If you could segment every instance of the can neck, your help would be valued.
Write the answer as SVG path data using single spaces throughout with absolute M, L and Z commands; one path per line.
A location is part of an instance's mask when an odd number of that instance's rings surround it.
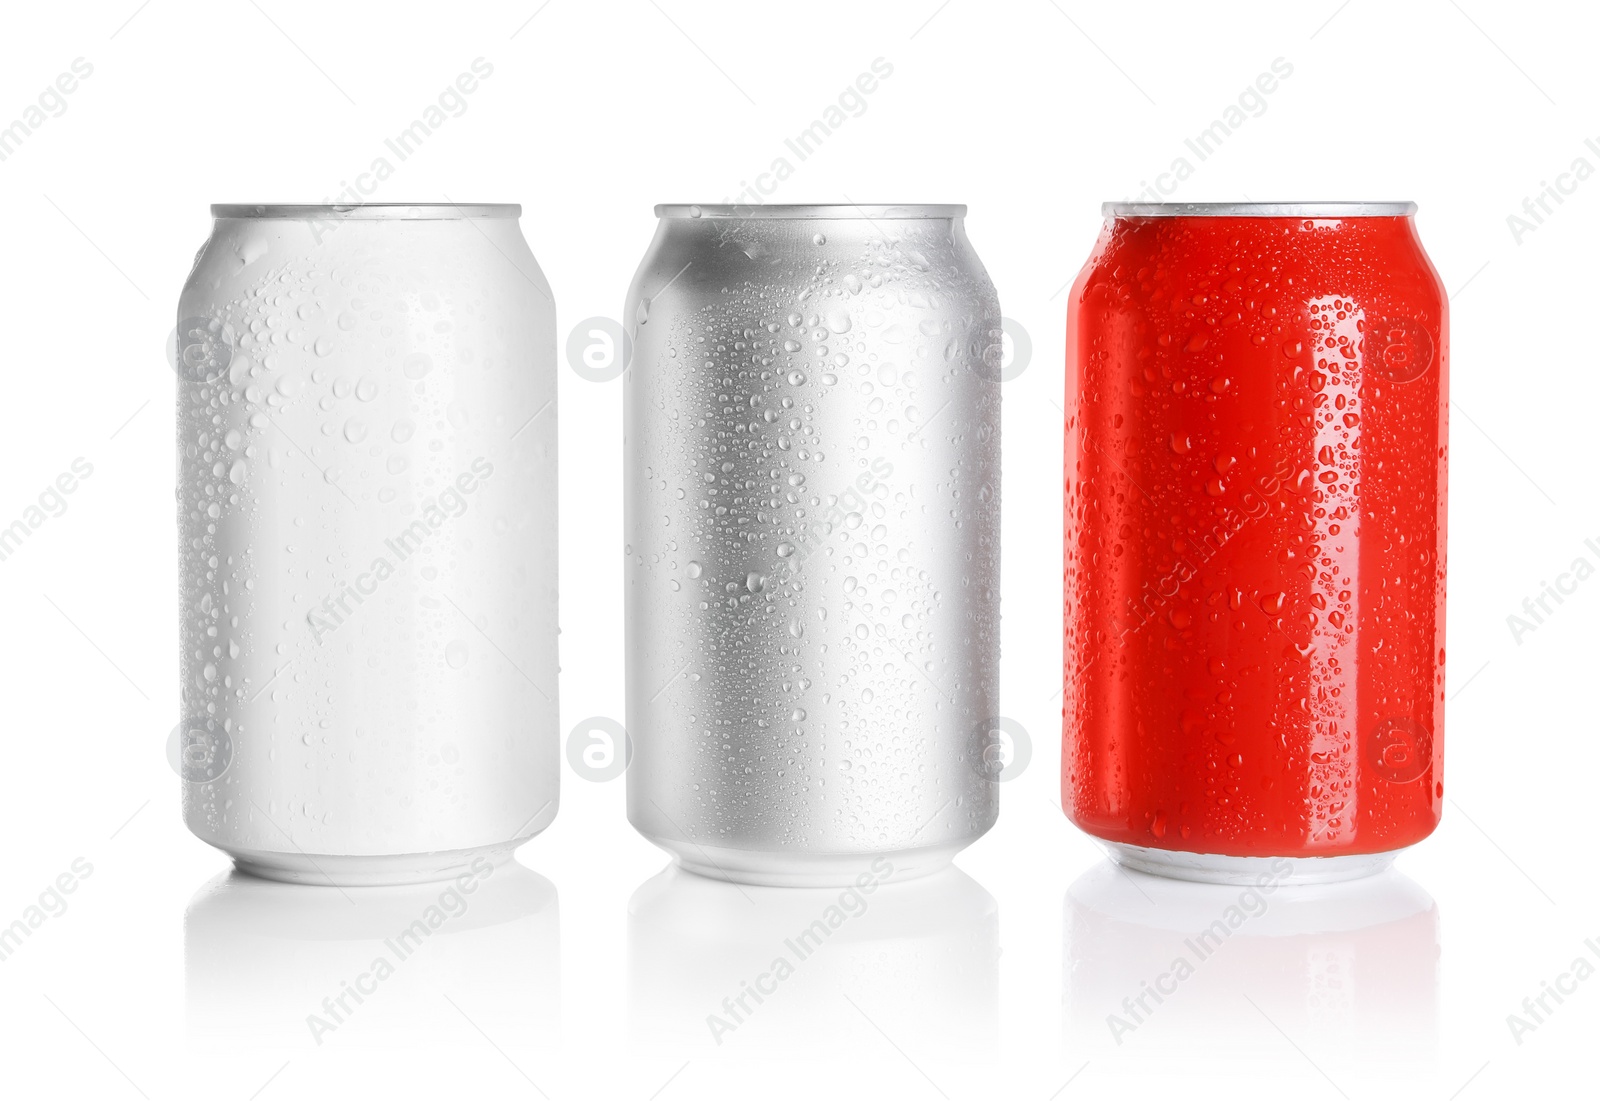
M 828 204 L 805 205 L 784 204 L 662 204 L 654 208 L 658 218 L 713 221 L 726 220 L 755 221 L 814 221 L 845 222 L 859 220 L 869 222 L 923 221 L 958 219 L 965 215 L 966 207 L 961 204 Z

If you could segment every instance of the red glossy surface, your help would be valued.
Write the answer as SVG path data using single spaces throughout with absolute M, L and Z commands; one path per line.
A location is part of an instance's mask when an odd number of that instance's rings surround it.
M 1185 217 L 1119 219 L 1108 225 L 1071 295 L 1067 342 L 1064 807 L 1077 825 L 1100 838 L 1144 846 L 1231 855 L 1334 855 L 1391 850 L 1419 840 L 1435 828 L 1442 799 L 1447 361 L 1445 298 L 1408 217 L 1331 219 Z

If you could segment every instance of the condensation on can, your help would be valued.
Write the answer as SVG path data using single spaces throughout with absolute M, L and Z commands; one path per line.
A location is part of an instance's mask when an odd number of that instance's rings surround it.
M 1108 204 L 1103 235 L 1068 298 L 1062 795 L 1064 811 L 1126 866 L 1171 877 L 1221 882 L 1324 882 L 1373 874 L 1436 827 L 1442 809 L 1449 303 L 1416 233 L 1412 203 L 1398 203 Z
M 172 362 L 177 373 L 182 727 L 206 768 L 185 770 L 184 812 L 189 829 L 259 875 L 315 883 L 364 884 L 438 879 L 499 859 L 552 820 L 557 797 L 554 305 L 517 225 L 518 207 L 371 205 L 363 207 L 223 207 L 182 294 Z
M 997 789 L 982 750 L 998 698 L 1001 317 L 995 293 L 962 228 L 963 207 L 749 208 L 667 207 L 626 302 L 635 358 L 625 377 L 628 726 L 636 754 L 629 772 L 629 814 L 636 827 L 695 871 L 731 880 L 794 884 L 850 883 L 860 876 L 905 878 L 937 869 L 994 823 Z

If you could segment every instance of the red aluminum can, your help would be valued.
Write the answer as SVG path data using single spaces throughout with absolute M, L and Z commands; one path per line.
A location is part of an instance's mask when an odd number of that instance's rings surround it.
M 1070 296 L 1067 339 L 1063 808 L 1080 828 L 1109 843 L 1116 859 L 1149 872 L 1205 881 L 1323 881 L 1369 874 L 1436 828 L 1442 801 L 1447 424 L 1447 301 L 1417 236 L 1412 203 L 1106 204 L 1104 229 Z

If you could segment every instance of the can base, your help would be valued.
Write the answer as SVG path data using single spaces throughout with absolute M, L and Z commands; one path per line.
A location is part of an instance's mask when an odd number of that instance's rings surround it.
M 485 860 L 493 867 L 499 867 L 509 860 L 515 848 L 525 842 L 526 838 L 511 842 L 473 848 L 414 854 L 332 855 L 224 849 L 233 859 L 238 870 L 255 877 L 274 881 L 315 886 L 360 887 L 417 884 L 448 880 L 472 872 L 475 862 Z
M 1340 882 L 1374 875 L 1389 867 L 1400 850 L 1368 854 L 1358 854 L 1324 857 L 1244 857 L 1176 851 L 1109 842 L 1107 846 L 1113 859 L 1123 866 L 1150 874 L 1192 882 L 1246 886 L 1268 881 L 1283 885 L 1303 885 Z M 1287 875 L 1280 874 L 1280 861 L 1287 861 L 1291 868 Z
M 712 879 L 751 885 L 787 887 L 845 887 L 854 885 L 863 874 L 879 884 L 917 879 L 947 868 L 955 854 L 965 847 L 970 841 L 895 852 L 835 853 L 795 853 L 708 846 L 680 840 L 651 837 L 651 842 L 667 851 L 684 870 Z M 882 871 L 886 862 L 892 870 L 886 873 Z

